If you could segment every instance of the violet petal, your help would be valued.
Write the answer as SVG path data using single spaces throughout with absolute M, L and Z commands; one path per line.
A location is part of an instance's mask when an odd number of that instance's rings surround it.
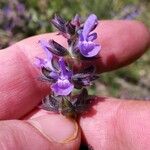
M 66 65 L 63 57 L 59 59 L 60 70 L 61 72 L 61 76 L 67 78 L 67 79 L 71 77 L 72 76 L 72 72 L 69 70 L 68 69 Z
M 97 33 L 93 33 L 89 35 L 88 34 L 88 39 L 86 40 L 91 41 L 95 41 L 93 40 L 97 39 Z
M 51 89 L 52 87 L 52 91 L 57 95 L 61 95 L 64 96 L 69 95 L 72 91 L 74 87 L 74 85 L 73 84 L 69 82 L 70 81 L 66 79 L 64 80 L 58 79 L 58 81 L 56 83 L 52 84 Z
M 49 45 L 48 42 L 47 42 L 44 40 L 40 40 L 39 42 L 41 46 L 44 50 L 47 56 L 47 59 L 44 59 L 45 63 L 45 65 L 43 64 L 45 68 L 48 68 L 54 71 L 55 71 L 55 67 L 54 69 L 52 62 L 53 55 L 52 54 L 48 49 Z
M 46 63 L 45 59 L 39 58 L 40 57 L 35 57 L 36 60 L 35 60 L 34 64 L 39 68 L 43 67 L 43 65 L 44 67 Z
M 87 19 L 85 23 L 84 24 L 83 30 L 82 33 L 84 40 L 87 40 L 87 37 L 95 25 L 97 21 L 97 16 L 95 14 L 91 14 Z
M 101 48 L 99 45 L 92 42 L 88 42 L 84 41 L 85 42 L 82 42 L 79 44 L 80 52 L 83 56 L 88 57 L 92 57 L 96 56 L 99 52 Z
M 63 58 L 62 57 L 59 59 L 59 63 L 61 72 L 61 76 L 66 76 L 67 75 L 65 63 Z
M 52 57 L 52 53 L 48 50 L 49 44 L 48 42 L 44 40 L 40 40 L 39 42 L 41 46 L 44 50 L 49 60 L 50 59 L 51 61 Z
M 53 71 L 51 72 L 50 72 L 49 76 L 54 79 L 57 80 L 59 77 L 58 73 Z

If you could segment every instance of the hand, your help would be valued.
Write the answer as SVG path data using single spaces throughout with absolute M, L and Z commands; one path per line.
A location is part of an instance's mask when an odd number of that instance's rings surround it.
M 37 109 L 37 107 L 42 98 L 48 94 L 50 87 L 37 80 L 40 72 L 33 66 L 34 57 L 43 55 L 43 51 L 38 44 L 38 40 L 43 38 L 48 39 L 52 38 L 65 45 L 65 40 L 54 33 L 50 33 L 32 37 L 19 42 L 12 46 L 0 51 L 0 81 L 1 85 L 0 90 L 0 120 L 0 146 L 1 150 L 10 149 L 20 150 L 21 149 L 34 150 L 65 149 L 63 150 L 78 149 L 80 145 L 81 139 L 91 145 L 96 150 L 102 149 L 105 150 L 116 150 L 125 149 L 144 150 L 149 149 L 150 145 L 149 141 L 150 137 L 150 102 L 144 101 L 129 101 L 117 100 L 113 98 L 99 97 L 101 101 L 93 106 L 95 113 L 91 111 L 85 116 L 81 117 L 79 123 L 81 128 L 78 127 L 76 122 L 68 119 L 60 115 L 50 113 L 46 111 Z M 101 56 L 101 60 L 97 60 L 95 63 L 101 72 L 104 71 L 109 71 L 126 65 L 132 62 L 141 56 L 149 46 L 150 40 L 150 36 L 149 32 L 143 24 L 135 21 L 102 21 L 97 29 L 99 40 L 102 46 Z

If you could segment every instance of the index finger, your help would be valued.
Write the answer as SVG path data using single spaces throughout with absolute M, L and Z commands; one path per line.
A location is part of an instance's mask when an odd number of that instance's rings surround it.
M 0 114 L 0 118 L 2 119 L 19 118 L 27 113 L 33 109 L 49 91 L 49 86 L 42 83 L 37 80 L 39 73 L 33 65 L 34 57 L 36 56 L 43 55 L 43 51 L 38 45 L 38 41 L 41 39 L 53 39 L 60 43 L 60 44 L 65 45 L 66 43 L 65 39 L 60 36 L 57 36 L 56 33 L 51 33 L 32 37 L 24 40 L 4 50 L 0 51 L 0 80 L 1 84 L 0 91 L 1 97 Z M 101 22 L 97 29 L 99 40 L 96 42 L 100 42 L 102 46 L 102 49 L 100 53 L 100 59 L 96 60 L 96 64 L 100 71 L 108 71 L 125 65 L 131 62 L 141 56 L 145 51 L 149 44 L 150 37 L 149 32 L 145 26 L 141 23 L 133 21 L 101 21 Z

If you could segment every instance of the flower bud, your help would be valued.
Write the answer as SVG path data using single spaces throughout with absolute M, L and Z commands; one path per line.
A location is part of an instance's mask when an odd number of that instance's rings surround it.
M 60 56 L 64 56 L 68 54 L 68 53 L 67 49 L 62 46 L 53 40 L 50 40 L 49 43 L 49 47 L 47 47 L 49 51 L 50 51 L 54 54 Z

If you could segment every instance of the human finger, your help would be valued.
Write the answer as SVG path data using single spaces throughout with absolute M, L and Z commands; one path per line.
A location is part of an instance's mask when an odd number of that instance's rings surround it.
M 93 106 L 93 108 L 84 116 L 82 116 L 79 122 L 82 130 L 82 137 L 84 137 L 84 139 L 85 143 L 91 146 L 94 150 L 98 150 L 100 149 L 105 150 L 109 149 L 113 150 L 120 149 L 132 149 L 136 150 L 141 149 L 145 149 L 143 150 L 149 149 L 150 127 L 149 129 L 150 123 L 150 102 L 148 101 L 125 100 L 119 100 L 114 98 L 102 97 L 98 99 L 100 102 Z
M 53 114 L 49 115 L 47 113 L 47 115 L 28 120 L 24 120 L 24 121 L 17 120 L 1 121 L 0 124 L 0 144 L 1 150 L 13 149 L 18 150 L 23 149 L 34 150 L 32 149 L 41 150 L 41 149 L 48 150 L 54 150 L 52 149 L 58 150 L 62 149 L 63 150 L 77 150 L 79 149 L 81 137 L 80 136 L 80 130 L 76 122 L 72 120 L 70 120 L 62 116 Z

